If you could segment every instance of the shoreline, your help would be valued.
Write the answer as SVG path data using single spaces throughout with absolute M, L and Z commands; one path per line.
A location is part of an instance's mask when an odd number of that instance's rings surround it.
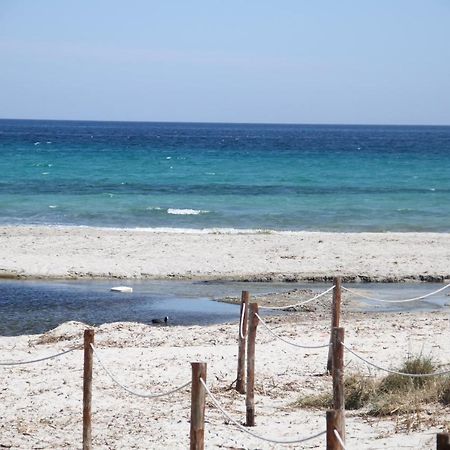
M 338 274 L 347 282 L 392 282 L 415 281 L 445 282 L 450 279 L 450 233 L 400 233 L 396 232 L 374 233 L 356 233 L 257 231 L 247 230 L 232 232 L 214 229 L 183 232 L 177 229 L 116 229 L 86 227 L 44 226 L 2 226 L 0 230 L 0 279 L 120 279 L 262 281 L 309 281 L 313 282 L 328 281 Z

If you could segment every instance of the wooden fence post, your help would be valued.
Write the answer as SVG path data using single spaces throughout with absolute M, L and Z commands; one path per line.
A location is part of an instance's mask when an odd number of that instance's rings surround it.
M 344 376 L 344 328 L 333 328 L 332 339 L 333 361 L 332 375 L 333 387 L 333 406 L 334 410 L 342 412 L 342 419 L 339 423 L 340 428 L 336 429 L 345 443 L 345 419 L 344 415 L 345 407 Z
M 330 410 L 326 412 L 326 450 L 344 450 L 336 436 L 333 430 L 337 430 L 339 433 L 339 430 L 344 428 L 344 412 L 337 410 Z M 341 434 L 341 438 L 344 439 Z
M 448 433 L 438 433 L 437 436 L 437 450 L 450 450 L 450 434 Z
M 190 439 L 190 450 L 204 450 L 204 433 L 205 407 L 206 391 L 200 380 L 202 379 L 206 384 L 207 363 L 191 362 L 192 372 L 191 399 Z
M 238 359 L 237 376 L 236 387 L 236 391 L 244 395 L 246 386 L 245 367 L 246 348 L 247 334 L 248 310 L 249 298 L 249 291 L 242 291 L 241 298 L 240 320 L 239 323 L 239 338 Z
M 83 384 L 83 450 L 92 450 L 92 444 L 91 421 L 92 415 L 92 383 L 93 361 L 93 350 L 90 344 L 94 344 L 94 329 L 86 329 L 84 332 L 84 361 Z
M 255 417 L 254 394 L 255 366 L 255 349 L 256 333 L 259 320 L 256 314 L 258 314 L 258 303 L 250 303 L 248 336 L 247 359 L 247 373 L 246 396 L 246 426 L 255 426 Z
M 341 277 L 335 277 L 333 280 L 334 287 L 333 291 L 332 306 L 331 330 L 330 337 L 330 344 L 331 342 L 331 335 L 333 328 L 340 326 L 341 306 L 341 291 L 342 293 L 341 284 Z M 327 372 L 331 374 L 332 368 L 332 347 L 330 346 L 328 354 L 327 365 Z

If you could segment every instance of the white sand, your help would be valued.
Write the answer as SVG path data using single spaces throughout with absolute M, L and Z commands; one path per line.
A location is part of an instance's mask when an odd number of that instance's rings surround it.
M 94 277 L 240 279 L 323 279 L 339 274 L 351 279 L 378 280 L 449 280 L 450 234 L 412 233 L 261 233 L 191 232 L 55 227 L 0 227 L 0 276 L 64 278 Z M 108 367 L 125 383 L 139 390 L 161 391 L 190 380 L 190 361 L 208 362 L 208 384 L 232 416 L 243 422 L 245 415 L 245 399 L 228 388 L 236 377 L 237 324 L 202 327 L 153 327 L 137 324 L 108 324 L 96 329 L 97 346 Z M 82 350 L 77 350 L 58 359 L 30 365 L 0 368 L 2 375 L 0 426 L 0 448 L 29 449 L 80 448 L 82 415 Z M 286 438 L 309 435 L 325 429 L 325 412 L 292 408 L 291 403 L 300 396 L 329 390 L 332 382 L 328 376 L 314 376 L 324 373 L 327 349 L 302 350 L 271 339 L 260 325 L 257 348 L 257 426 L 254 431 L 265 436 Z M 94 385 L 94 447 L 100 449 L 183 449 L 188 447 L 190 390 L 154 400 L 132 397 L 113 383 L 95 362 Z M 443 313 L 367 315 L 352 314 L 345 318 L 346 341 L 362 354 L 385 366 L 401 361 L 409 352 L 431 354 L 442 363 L 450 361 L 448 316 Z M 431 407 L 412 421 L 419 429 L 407 432 L 411 417 L 396 419 L 369 419 L 351 411 L 347 415 L 347 444 L 349 449 L 383 449 L 390 448 L 435 449 L 435 433 L 450 416 L 448 408 L 441 407 L 437 420 Z M 81 342 L 84 324 L 68 323 L 43 336 L 0 337 L 0 361 L 33 358 L 58 352 Z M 207 402 L 206 448 L 280 448 L 238 432 Z M 284 336 L 299 342 L 322 343 L 329 339 L 329 318 L 325 313 L 301 313 L 272 324 Z M 352 356 L 346 354 L 347 372 L 360 370 L 373 373 Z M 290 448 L 324 448 L 324 437 Z
M 233 390 L 228 390 L 236 375 L 237 324 L 219 325 L 207 327 L 153 327 L 137 324 L 109 324 L 96 329 L 96 347 L 110 369 L 124 383 L 138 390 L 156 392 L 190 381 L 190 361 L 204 361 L 208 363 L 208 384 L 229 413 L 239 421 L 245 420 L 245 399 Z M 80 448 L 82 416 L 82 350 L 77 350 L 58 359 L 26 366 L 0 367 L 2 382 L 0 393 L 0 447 L 19 449 Z M 260 324 L 258 332 L 256 363 L 256 426 L 252 431 L 267 437 L 287 438 L 310 435 L 325 429 L 325 411 L 301 410 L 290 406 L 294 400 L 307 394 L 330 390 L 331 381 L 329 376 L 317 376 L 325 371 L 327 349 L 304 350 L 288 346 L 279 340 L 274 341 Z M 98 363 L 94 361 L 93 422 L 94 449 L 184 449 L 188 447 L 190 395 L 189 388 L 172 396 L 153 400 L 133 397 L 113 384 Z M 421 352 L 443 362 L 450 361 L 448 316 L 442 313 L 374 315 L 353 314 L 343 319 L 346 329 L 346 342 L 363 355 L 387 367 L 398 362 L 410 352 Z M 431 411 L 425 410 L 411 422 L 420 424 L 419 429 L 408 432 L 407 425 L 409 418 L 389 419 L 370 419 L 353 412 L 347 412 L 347 445 L 349 449 L 435 449 L 435 434 L 450 417 L 449 408 L 440 407 L 438 418 L 430 424 Z M 75 323 L 68 323 L 42 336 L 0 337 L 0 360 L 30 358 L 51 354 L 81 343 L 84 325 Z M 226 423 L 220 413 L 208 401 L 206 413 L 206 448 L 280 448 L 248 436 Z M 271 326 L 286 338 L 305 343 L 327 343 L 330 319 L 322 314 L 302 313 L 272 322 Z M 374 373 L 349 354 L 346 354 L 346 372 L 358 371 Z M 307 444 L 282 448 L 325 448 L 323 436 Z
M 432 280 L 437 281 L 450 278 L 450 234 L 424 233 L 391 233 L 249 232 L 197 231 L 112 229 L 64 227 L 0 227 L 0 276 L 8 276 L 63 278 L 97 277 L 234 279 L 267 280 L 319 280 L 339 274 L 351 279 L 400 281 L 410 279 Z

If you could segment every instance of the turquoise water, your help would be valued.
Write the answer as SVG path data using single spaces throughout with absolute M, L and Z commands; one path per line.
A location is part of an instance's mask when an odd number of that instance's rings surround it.
M 196 124 L 77 122 L 0 120 L 0 224 L 36 224 L 120 227 L 230 228 L 250 229 L 357 231 L 450 231 L 450 127 L 423 127 Z

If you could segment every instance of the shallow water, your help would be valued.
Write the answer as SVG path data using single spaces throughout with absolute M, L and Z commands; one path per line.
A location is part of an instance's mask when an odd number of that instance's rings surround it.
M 119 281 L 115 280 L 91 281 L 65 281 L 57 282 L 4 280 L 0 282 L 0 309 L 2 313 L 2 320 L 0 324 L 0 335 L 16 335 L 40 333 L 47 331 L 69 320 L 79 321 L 93 325 L 119 321 L 150 323 L 153 318 L 162 318 L 169 315 L 169 324 L 176 325 L 210 324 L 237 321 L 239 316 L 239 306 L 215 301 L 228 296 L 239 296 L 242 290 L 249 290 L 253 295 L 287 291 L 296 288 L 309 288 L 318 293 L 328 288 L 330 284 L 320 283 L 258 283 L 163 281 Z M 370 295 L 390 299 L 413 297 L 426 294 L 444 285 L 435 283 L 425 284 L 365 284 L 348 286 Z M 450 299 L 450 288 L 437 295 L 417 302 L 398 304 L 381 304 L 367 300 L 360 300 L 355 310 L 382 312 L 432 310 L 445 308 Z M 132 294 L 110 292 L 110 287 L 119 285 L 133 286 Z

